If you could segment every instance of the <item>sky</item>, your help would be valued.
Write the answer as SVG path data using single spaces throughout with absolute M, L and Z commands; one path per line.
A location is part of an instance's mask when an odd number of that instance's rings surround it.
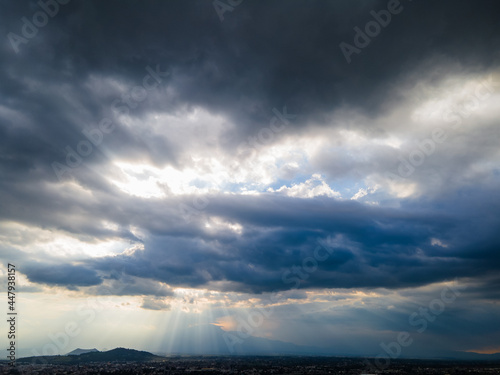
M 64 354 L 78 347 L 104 350 L 120 346 L 162 353 L 179 351 L 179 342 L 191 337 L 205 344 L 199 350 L 208 352 L 216 335 L 231 354 L 255 338 L 291 343 L 318 354 L 408 357 L 454 352 L 500 353 L 500 236 L 500 127 L 500 49 L 499 2 L 492 0 L 289 1 L 278 0 L 155 1 L 1 0 L 0 5 L 0 243 L 2 291 L 7 292 L 7 264 L 16 266 L 17 355 Z

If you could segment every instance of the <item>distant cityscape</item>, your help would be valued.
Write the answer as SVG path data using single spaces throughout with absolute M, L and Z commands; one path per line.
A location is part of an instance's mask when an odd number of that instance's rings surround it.
M 355 375 L 388 374 L 425 374 L 448 375 L 477 374 L 500 374 L 500 361 L 462 361 L 440 360 L 415 360 L 403 359 L 393 360 L 384 368 L 377 368 L 369 364 L 374 362 L 370 359 L 358 358 L 291 356 L 176 356 L 162 357 L 146 352 L 129 349 L 118 348 L 105 352 L 99 352 L 94 349 L 88 350 L 78 349 L 64 356 L 29 357 L 19 359 L 15 367 L 10 366 L 5 362 L 0 363 L 0 374 L 32 374 L 47 375 L 70 374 L 124 374 L 167 374 L 172 375 L 189 373 L 194 374 L 243 374 L 247 375 L 266 374 L 306 374 L 315 375 L 332 374 Z
M 140 374 L 463 375 L 500 373 L 500 0 L 0 0 L 0 309 L 0 375 Z

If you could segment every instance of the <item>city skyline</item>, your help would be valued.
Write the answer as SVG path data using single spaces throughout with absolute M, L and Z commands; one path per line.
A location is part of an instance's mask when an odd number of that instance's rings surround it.
M 400 358 L 428 358 L 500 353 L 499 294 L 500 163 L 499 142 L 500 90 L 498 4 L 494 1 L 433 1 L 389 0 L 284 2 L 274 0 L 156 1 L 112 1 L 44 0 L 0 3 L 0 174 L 0 254 L 4 311 L 8 312 L 8 281 L 15 273 L 15 320 L 10 314 L 17 356 L 65 354 L 77 348 L 109 349 L 124 347 L 156 353 L 234 354 L 268 352 Z M 10 345 L 5 324 L 4 347 Z

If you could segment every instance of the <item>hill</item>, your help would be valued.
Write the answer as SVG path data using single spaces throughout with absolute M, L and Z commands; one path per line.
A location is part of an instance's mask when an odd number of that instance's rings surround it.
M 78 348 L 66 354 L 67 355 L 80 355 L 85 353 L 94 352 L 98 352 L 98 350 L 94 348 L 92 349 L 84 349 Z
M 95 362 L 141 362 L 160 361 L 165 359 L 148 352 L 131 349 L 121 348 L 117 348 L 115 349 L 103 352 L 95 351 L 83 353 L 79 355 L 51 356 L 27 357 L 18 359 L 17 363 L 34 363 L 57 364 L 64 364 L 71 365 Z

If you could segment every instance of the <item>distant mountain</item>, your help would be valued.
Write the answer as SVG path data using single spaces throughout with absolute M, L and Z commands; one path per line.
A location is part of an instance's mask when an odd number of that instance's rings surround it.
M 316 347 L 302 346 L 287 342 L 252 336 L 245 337 L 239 332 L 224 331 L 220 327 L 212 325 L 204 325 L 189 328 L 183 331 L 182 334 L 166 336 L 163 346 L 163 353 L 169 354 L 210 355 L 329 355 L 333 354 Z
M 191 327 L 183 330 L 176 334 L 172 332 L 167 334 L 159 351 L 163 355 L 179 354 L 196 355 L 266 355 L 332 356 L 363 357 L 362 355 L 354 355 L 344 352 L 333 352 L 327 349 L 310 346 L 302 346 L 287 342 L 252 336 L 245 337 L 241 332 L 224 331 L 218 326 L 207 324 Z M 500 360 L 500 354 L 494 354 L 490 355 L 466 352 L 451 351 L 435 353 L 431 356 L 422 356 L 402 355 L 401 358 L 441 359 L 445 360 L 496 361 Z
M 98 350 L 94 348 L 92 349 L 84 349 L 78 348 L 66 354 L 67 355 L 80 355 L 86 353 L 95 352 L 99 352 Z
M 442 351 L 429 354 L 422 353 L 414 355 L 402 355 L 398 358 L 403 359 L 428 360 L 447 361 L 464 361 L 473 362 L 478 361 L 483 362 L 487 361 L 496 362 L 500 361 L 500 353 L 488 354 L 482 354 L 473 352 L 455 351 Z M 375 358 L 375 355 L 369 355 L 368 358 Z
M 166 332 L 164 339 L 157 351 L 161 355 L 212 355 L 216 356 L 241 355 L 246 356 L 251 355 L 278 356 L 336 356 L 363 357 L 331 352 L 325 349 L 309 346 L 302 346 L 287 342 L 248 335 L 244 336 L 241 332 L 224 331 L 218 326 L 207 324 L 195 326 L 185 329 L 178 333 L 172 332 Z M 131 361 L 140 362 L 165 360 L 165 357 L 158 356 L 148 352 L 122 348 L 118 348 L 108 351 L 100 352 L 95 349 L 82 349 L 78 348 L 64 356 L 51 356 L 20 358 L 18 362 L 65 364 L 77 364 L 93 362 L 112 362 L 117 361 L 122 362 Z M 422 359 L 447 360 L 482 361 L 500 361 L 500 353 L 490 355 L 477 353 L 453 351 L 444 351 L 428 356 L 423 355 L 411 356 L 401 356 L 401 359 L 407 358 Z
M 479 360 L 482 361 L 500 361 L 500 353 L 488 354 L 484 354 L 472 352 L 455 351 L 455 352 L 446 353 L 438 358 L 441 359 L 457 359 L 471 361 Z
M 83 353 L 79 355 L 51 356 L 29 357 L 17 359 L 17 363 L 34 363 L 57 364 L 64 364 L 71 365 L 95 362 L 144 362 L 165 360 L 165 358 L 154 355 L 148 352 L 122 348 L 118 348 L 104 352 L 94 351 Z

